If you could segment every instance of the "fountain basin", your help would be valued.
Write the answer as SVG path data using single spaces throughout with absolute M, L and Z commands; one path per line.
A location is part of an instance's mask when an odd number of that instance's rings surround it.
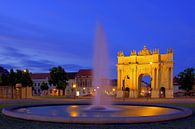
M 88 104 L 75 103 L 69 104 L 71 103 L 67 104 L 52 104 L 30 105 L 26 105 L 12 106 L 3 108 L 2 112 L 3 114 L 11 117 L 23 119 L 27 120 L 31 120 L 49 122 L 70 123 L 99 124 L 106 124 L 129 123 L 138 123 L 153 122 L 157 122 L 171 120 L 188 117 L 192 114 L 191 110 L 186 108 L 175 106 L 160 105 L 132 104 L 126 103 L 128 104 L 117 104 L 113 105 L 114 110 L 115 109 L 119 109 L 120 110 L 104 111 L 110 109 L 105 109 L 89 111 L 86 111 L 89 106 Z

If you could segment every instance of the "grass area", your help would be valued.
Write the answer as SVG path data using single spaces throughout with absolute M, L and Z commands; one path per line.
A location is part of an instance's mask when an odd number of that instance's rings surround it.
M 0 112 L 1 110 L 1 109 L 7 106 L 21 105 L 26 104 L 39 104 L 43 102 L 15 102 L 13 103 L 6 103 L 0 104 Z
M 70 99 L 75 99 L 74 97 L 62 96 L 33 96 L 34 99 L 60 99 L 58 100 L 63 99 L 65 100 Z M 80 99 L 91 99 L 91 96 L 79 96 L 79 100 Z M 78 99 L 77 97 L 76 100 L 77 99 Z
M 180 106 L 188 108 L 195 108 L 195 103 L 186 103 L 184 104 L 171 104 L 173 105 Z
M 33 96 L 33 98 L 47 98 L 60 99 L 67 99 L 67 97 L 65 96 Z
M 4 104 L 0 104 L 0 109 L 1 109 L 7 106 L 12 106 L 18 104 L 17 102 L 16 104 L 10 103 L 6 104 L 8 103 Z

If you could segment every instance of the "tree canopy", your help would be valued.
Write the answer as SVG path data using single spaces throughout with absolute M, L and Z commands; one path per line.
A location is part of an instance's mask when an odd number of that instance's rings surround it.
M 2 67 L 0 67 L 0 85 L 6 86 L 7 85 L 14 86 L 18 83 L 21 83 L 23 87 L 30 86 L 34 85 L 33 84 L 33 80 L 32 82 L 31 76 L 29 70 L 25 69 L 27 70 L 16 70 L 16 73 L 13 69 L 9 70 L 11 71 L 9 72 L 5 69 Z
M 186 90 L 188 93 L 191 89 L 192 90 L 195 78 L 194 68 L 188 68 L 186 69 L 182 72 L 179 73 L 177 79 L 177 81 L 180 85 L 180 89 Z
M 29 70 L 16 70 L 16 83 L 21 83 L 23 87 L 30 86 L 34 85 L 33 84 L 33 83 Z
M 42 91 L 47 90 L 49 89 L 48 84 L 43 81 L 41 84 L 41 89 Z
M 50 76 L 49 83 L 54 85 L 58 89 L 64 90 L 66 88 L 67 82 L 67 76 L 65 70 L 60 66 L 56 67 L 52 67 L 50 70 Z
M 4 86 L 9 84 L 9 74 L 8 70 L 3 68 L 3 67 L 0 66 L 0 85 L 4 85 Z

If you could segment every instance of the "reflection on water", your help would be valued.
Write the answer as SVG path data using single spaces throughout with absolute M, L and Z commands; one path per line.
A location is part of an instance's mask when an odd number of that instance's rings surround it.
M 130 117 L 149 116 L 153 116 L 170 114 L 180 112 L 179 110 L 168 108 L 159 107 L 149 106 L 138 106 L 120 105 L 114 105 L 114 108 L 118 108 L 122 110 L 116 111 L 88 111 L 84 110 L 89 106 L 87 105 L 64 105 L 62 106 L 49 106 L 33 107 L 17 109 L 16 112 L 24 113 L 47 116 L 56 117 L 54 116 L 67 117 L 95 117 L 99 118 L 104 117 Z
M 156 107 L 140 106 L 132 106 L 125 108 L 128 110 L 122 110 L 124 111 L 120 112 L 113 113 L 113 116 L 121 116 L 121 115 L 125 117 L 134 116 L 154 116 L 166 114 L 172 113 L 176 113 L 177 111 L 178 110 L 167 108 Z
M 67 106 L 67 111 L 71 117 L 78 117 L 79 115 L 79 107 L 77 106 L 69 106 L 68 108 Z

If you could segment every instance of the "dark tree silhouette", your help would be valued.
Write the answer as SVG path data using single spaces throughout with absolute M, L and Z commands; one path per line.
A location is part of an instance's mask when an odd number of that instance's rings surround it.
M 49 89 L 48 84 L 43 81 L 41 84 L 41 89 L 42 91 L 47 90 Z
M 50 69 L 50 76 L 49 83 L 54 85 L 54 87 L 55 85 L 57 89 L 62 90 L 63 90 L 63 95 L 65 94 L 64 91 L 66 87 L 67 83 L 67 76 L 65 70 L 60 66 L 56 67 L 54 67 Z
M 33 82 L 31 76 L 29 72 L 29 70 L 22 70 L 24 71 L 20 70 L 16 70 L 16 75 L 15 73 L 16 79 L 16 83 L 21 83 L 23 87 L 30 86 L 34 85 L 33 84 Z
M 11 69 L 9 75 L 9 85 L 11 86 L 15 86 L 16 84 L 16 74 L 13 69 Z
M 192 90 L 195 78 L 193 77 L 195 77 L 194 68 L 188 68 L 186 69 L 182 72 L 179 73 L 177 79 L 178 84 L 179 82 L 180 88 L 181 89 L 186 90 L 188 93 L 191 89 Z
M 6 68 L 5 70 L 4 68 L 0 66 L 0 85 L 3 86 L 9 85 L 9 73 Z

